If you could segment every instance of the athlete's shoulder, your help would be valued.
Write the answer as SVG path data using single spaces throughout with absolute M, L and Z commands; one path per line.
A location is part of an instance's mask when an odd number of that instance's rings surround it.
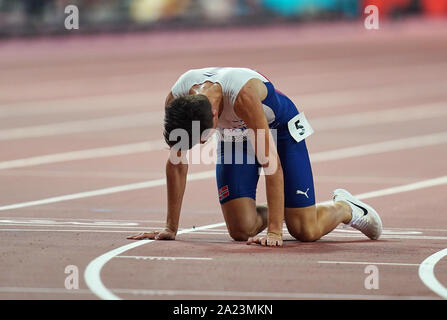
M 190 88 L 193 82 L 194 83 L 197 79 L 198 75 L 197 74 L 198 70 L 196 69 L 192 69 L 187 71 L 180 75 L 176 82 L 174 84 L 171 89 L 172 95 L 173 93 L 174 98 L 176 98 L 180 96 L 188 94 Z
M 181 74 L 174 85 L 174 87 L 177 86 L 181 85 L 183 83 L 187 83 L 192 81 L 196 81 L 200 78 L 201 78 L 208 73 L 211 68 L 202 68 L 198 69 L 192 69 L 188 70 Z
M 236 100 L 244 100 L 248 98 L 253 99 L 257 99 L 261 101 L 265 99 L 268 93 L 267 86 L 266 88 L 265 82 L 258 78 L 251 78 L 244 84 L 240 90 Z
M 267 80 L 259 73 L 256 70 L 244 67 L 223 67 L 221 68 L 216 68 L 220 73 L 229 76 L 241 76 L 245 78 L 248 77 L 253 77 Z
M 184 72 L 179 76 L 178 80 L 184 79 L 192 76 L 198 73 L 200 69 L 190 69 Z
M 190 69 L 184 72 L 181 76 L 181 77 L 191 75 L 197 74 L 202 75 L 204 75 L 211 72 L 214 73 L 213 71 L 217 70 L 219 68 L 215 67 L 204 67 L 206 68 L 202 68 Z

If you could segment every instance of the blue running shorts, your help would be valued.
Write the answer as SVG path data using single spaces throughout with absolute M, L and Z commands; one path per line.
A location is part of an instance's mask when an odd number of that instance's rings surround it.
M 285 204 L 285 208 L 300 208 L 315 205 L 315 195 L 312 171 L 308 152 L 305 140 L 298 142 L 290 135 L 287 125 L 288 121 L 298 114 L 298 110 L 290 99 L 275 89 L 271 83 L 267 82 L 268 95 L 263 101 L 264 106 L 270 107 L 275 114 L 275 120 L 269 124 L 271 129 L 276 129 L 277 137 L 276 145 L 283 171 Z M 221 205 L 236 198 L 247 197 L 256 200 L 257 185 L 261 166 L 257 161 L 251 146 L 249 142 L 218 141 L 216 173 L 219 199 Z

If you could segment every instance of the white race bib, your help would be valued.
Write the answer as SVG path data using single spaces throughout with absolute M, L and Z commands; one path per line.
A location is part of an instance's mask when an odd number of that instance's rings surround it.
M 288 128 L 291 135 L 295 140 L 295 141 L 299 142 L 310 136 L 314 131 L 313 130 L 306 118 L 304 114 L 305 113 L 301 113 L 289 120 L 288 124 Z

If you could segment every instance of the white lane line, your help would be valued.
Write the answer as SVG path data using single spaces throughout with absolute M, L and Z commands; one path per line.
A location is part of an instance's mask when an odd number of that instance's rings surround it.
M 397 231 L 385 229 L 382 231 L 382 235 L 418 235 L 424 233 L 420 231 L 409 230 L 407 231 L 402 230 L 398 231 Z M 339 227 L 333 230 L 334 231 L 339 233 L 343 233 L 354 234 L 361 233 L 357 230 L 352 228 L 345 225 L 342 225 L 342 227 Z
M 162 101 L 166 96 L 166 90 L 160 91 L 147 91 L 127 93 L 100 95 L 80 97 L 73 97 L 49 99 L 34 101 L 23 101 L 0 104 L 0 118 L 5 117 L 34 116 L 37 115 L 74 113 L 95 110 L 111 110 L 122 108 L 143 107 L 154 101 Z M 421 85 L 436 92 L 439 91 L 439 82 L 436 83 L 425 82 L 421 83 L 414 83 L 407 85 L 399 84 L 398 86 L 389 84 L 381 87 L 367 88 L 363 87 L 350 90 L 349 91 L 343 90 L 322 91 L 314 93 L 302 94 L 291 96 L 292 101 L 301 101 L 300 105 L 305 105 L 309 102 L 313 104 L 319 104 L 318 107 L 326 107 L 330 101 L 332 104 L 340 101 L 344 104 L 363 102 L 366 95 L 377 97 L 376 90 L 380 91 L 384 89 L 390 98 L 397 97 L 396 90 L 400 90 L 407 95 L 409 91 L 421 92 Z M 439 69 L 440 65 L 426 64 L 428 65 L 418 65 L 427 68 L 431 66 L 434 69 Z M 323 74 L 337 74 L 338 72 L 325 73 Z M 410 90 L 414 88 L 420 90 Z M 313 73 L 307 75 L 316 75 Z
M 90 96 L 78 98 L 72 97 L 42 100 L 34 102 L 28 102 L 22 101 L 0 105 L 0 109 L 4 108 L 5 115 L 29 115 L 42 114 L 56 112 L 71 112 L 64 109 L 75 110 L 87 106 L 91 108 L 112 108 L 134 106 L 143 106 L 152 101 L 162 101 L 166 96 L 166 91 L 147 91 L 131 93 L 111 94 L 100 96 Z M 422 95 L 427 96 L 442 92 L 442 84 L 431 79 L 426 79 L 422 82 L 407 84 L 401 82 L 388 84 L 381 87 L 363 87 L 357 90 L 343 91 L 338 90 L 342 95 L 336 95 L 334 99 L 327 98 L 325 103 L 318 103 L 317 106 L 322 107 L 332 106 L 327 101 L 334 103 L 347 100 L 343 96 L 352 96 L 351 101 L 356 104 L 365 101 L 365 97 L 369 97 L 381 100 L 394 101 L 396 97 L 412 95 L 419 91 L 418 96 Z M 289 81 L 293 83 L 304 78 L 309 81 L 309 78 L 334 77 L 338 79 L 341 73 L 337 70 L 318 72 L 301 72 L 299 76 L 282 76 L 283 81 Z M 395 69 L 403 68 L 407 73 L 410 68 L 417 75 L 418 69 L 426 73 L 431 70 L 439 71 L 446 65 L 438 62 L 414 64 L 394 66 Z M 364 68 L 365 64 L 360 66 L 364 67 L 349 71 L 345 71 L 344 76 L 354 77 L 359 74 L 364 75 L 371 71 L 378 72 L 386 72 L 390 70 L 386 66 L 379 68 Z M 149 77 L 154 77 L 154 73 L 135 73 L 130 76 L 116 75 L 108 79 L 123 82 L 130 80 L 136 81 L 136 77 L 143 81 Z M 300 62 L 309 64 L 311 60 L 317 63 L 326 63 L 326 61 L 335 61 L 342 63 L 351 59 L 337 57 L 336 59 L 307 59 Z M 321 101 L 320 95 L 326 97 L 327 89 L 317 93 L 298 95 L 297 99 L 304 95 L 308 100 L 313 97 Z M 60 83 L 60 81 L 46 81 L 41 83 L 44 87 L 49 88 Z M 85 82 L 85 78 L 68 81 L 74 83 Z M 0 117 L 4 116 L 0 110 Z M 172 78 L 176 77 L 173 72 Z M 273 63 L 277 66 L 278 62 Z M 265 63 L 264 66 L 271 64 Z
M 155 151 L 167 149 L 166 143 L 162 140 L 154 140 L 152 141 L 131 143 L 107 147 L 93 148 L 81 150 L 66 152 L 45 155 L 11 160 L 0 162 L 0 170 L 20 168 L 39 165 L 57 163 L 69 161 L 92 159 L 140 153 L 151 151 Z
M 311 124 L 316 131 L 323 131 L 358 127 L 362 127 L 370 125 L 374 125 L 410 121 L 417 121 L 427 119 L 435 118 L 447 115 L 447 102 L 441 102 L 437 103 L 425 104 L 404 108 L 398 108 L 375 111 L 347 114 L 338 116 L 324 117 L 311 119 Z
M 439 186 L 447 184 L 447 176 L 443 176 L 435 178 L 399 186 L 382 189 L 355 195 L 357 199 L 363 200 L 378 197 L 390 195 L 407 192 L 428 188 L 433 187 Z M 318 205 L 328 205 L 332 204 L 332 200 L 329 200 L 318 203 Z M 340 236 L 350 236 L 348 235 L 337 235 Z M 267 203 L 261 203 L 265 205 Z M 392 236 L 391 234 L 387 236 Z
M 417 235 L 413 236 L 405 235 L 381 235 L 380 239 L 395 239 L 416 240 L 447 240 L 447 236 L 431 236 Z M 364 235 L 360 233 L 356 234 L 345 234 L 333 233 L 329 233 L 323 237 L 323 239 L 335 237 L 336 238 L 364 238 Z
M 42 232 L 46 233 L 55 232 L 87 233 L 120 233 L 129 234 L 134 233 L 140 231 L 147 231 L 160 229 L 152 227 L 144 228 L 135 228 L 124 230 L 117 230 L 110 227 L 106 229 L 42 229 L 30 227 L 28 228 L 12 228 L 1 228 L 0 231 L 3 232 Z M 421 241 L 422 240 L 447 240 L 447 237 L 439 236 L 417 236 L 395 235 L 382 235 L 380 239 L 388 239 L 411 240 Z M 322 238 L 324 240 L 332 238 L 341 238 L 364 239 L 365 237 L 362 233 L 355 234 L 346 235 L 330 233 L 326 235 Z M 228 232 L 211 232 L 211 230 L 207 232 L 205 231 L 200 231 L 194 232 L 194 234 L 201 235 L 220 235 L 229 237 Z M 286 230 L 283 236 L 291 236 Z M 260 235 L 264 235 L 267 233 L 265 231 L 260 233 Z M 291 238 L 290 240 L 296 241 Z M 285 239 L 286 241 L 289 239 Z
M 405 139 L 400 139 L 354 147 L 338 149 L 326 152 L 321 152 L 310 155 L 312 163 L 321 162 L 372 154 L 400 150 L 407 148 L 411 148 L 438 144 L 447 142 L 447 132 Z M 19 203 L 8 205 L 0 206 L 0 211 L 2 211 L 58 202 L 78 199 L 127 191 L 143 189 L 165 185 L 166 182 L 164 178 L 149 181 L 124 185 L 102 189 L 54 197 L 33 201 Z M 188 175 L 188 180 L 200 180 L 210 178 L 215 176 L 215 170 L 211 170 Z M 444 176 L 439 184 L 443 184 Z M 429 181 L 421 183 L 427 183 L 431 186 Z
M 358 194 L 356 197 L 359 199 L 367 199 L 377 197 L 412 191 L 418 190 L 431 187 L 447 184 L 447 176 L 442 176 L 437 178 L 425 180 L 400 186 L 392 187 L 380 190 Z
M 0 207 L 0 211 L 12 210 L 21 208 L 54 203 L 65 201 L 85 198 L 122 192 L 126 191 L 142 189 L 165 185 L 167 181 L 164 179 L 159 179 L 138 183 L 90 191 L 55 197 L 39 200 L 8 205 Z M 366 199 L 374 197 L 378 197 L 384 195 L 388 195 L 410 191 L 442 185 L 447 183 L 447 176 L 436 178 L 422 181 L 401 186 L 394 187 L 361 194 L 357 196 L 360 199 Z M 188 175 L 188 181 L 191 181 L 207 179 L 215 176 L 215 170 L 211 170 Z M 329 204 L 332 202 L 330 201 L 320 203 L 323 204 Z
M 406 230 L 421 231 L 421 233 L 426 231 L 441 232 L 447 232 L 447 229 L 443 229 L 425 228 L 390 228 L 388 229 L 399 230 Z
M 350 105 L 363 106 L 367 104 L 376 103 L 391 102 L 396 101 L 396 97 L 405 97 L 408 101 L 412 98 L 431 97 L 446 96 L 442 94 L 447 91 L 447 82 L 438 83 L 427 82 L 425 83 L 412 83 L 405 85 L 387 85 L 379 87 L 370 87 L 351 90 L 340 90 L 328 91 L 290 96 L 292 101 L 296 101 L 298 106 L 304 106 L 310 109 L 325 109 Z M 306 81 L 312 81 L 308 76 Z
M 123 166 L 103 170 L 96 168 L 92 168 L 89 170 L 86 168 L 71 170 L 71 168 L 50 166 L 46 168 L 39 167 L 35 167 L 32 169 L 23 168 L 18 170 L 0 170 L 0 178 L 13 177 L 17 179 L 21 177 L 32 178 L 45 178 L 43 179 L 57 178 L 72 179 L 77 179 L 81 180 L 86 179 L 93 179 L 97 178 L 103 181 L 112 180 L 129 180 L 133 181 L 136 179 L 143 180 L 156 178 L 160 177 L 160 170 L 156 170 L 156 167 L 146 168 L 138 168 L 138 166 L 133 166 L 132 170 L 124 170 Z M 398 184 L 415 181 L 413 177 L 412 179 L 403 180 L 393 180 L 394 184 Z M 116 158 L 112 160 L 105 160 L 109 163 L 117 163 L 114 161 L 120 160 Z M 384 180 L 384 183 L 392 184 L 390 181 Z M 149 154 L 143 155 L 147 159 Z M 143 164 L 147 165 L 147 161 Z M 102 208 L 98 208 L 98 210 L 102 210 Z
M 111 259 L 129 250 L 143 245 L 154 241 L 156 240 L 139 240 L 120 247 L 103 254 L 90 262 L 87 266 L 84 273 L 84 278 L 87 285 L 94 294 L 103 299 L 110 300 L 120 300 L 120 298 L 107 289 L 102 282 L 100 274 L 102 267 Z M 212 224 L 179 231 L 177 234 L 182 234 L 224 226 L 226 223 L 215 223 L 217 224 Z
M 10 140 L 41 137 L 73 133 L 94 132 L 116 129 L 136 127 L 147 125 L 162 124 L 163 112 L 152 111 L 154 112 L 136 113 L 95 119 L 81 120 L 69 122 L 61 122 L 42 125 L 0 130 L 0 140 Z M 312 119 L 311 122 L 314 128 L 319 131 L 323 131 L 389 123 L 428 119 L 447 115 L 446 102 L 439 102 L 403 108 L 398 108 L 342 115 L 338 116 L 318 117 Z
M 113 289 L 113 292 L 119 294 L 141 295 L 160 296 L 199 296 L 222 297 L 243 297 L 247 298 L 288 299 L 348 299 L 387 300 L 416 300 L 427 299 L 429 300 L 438 299 L 437 297 L 423 296 L 399 296 L 377 295 L 342 294 L 320 293 L 307 293 L 285 292 L 263 292 L 223 291 L 190 290 L 158 290 L 136 289 Z
M 178 257 L 158 256 L 117 256 L 113 258 L 117 258 L 133 259 L 140 260 L 148 260 L 167 261 L 186 260 L 200 260 L 198 261 L 207 260 L 213 260 L 213 258 L 203 257 Z
M 85 289 L 74 289 L 72 290 L 60 288 L 42 288 L 20 287 L 0 287 L 0 293 L 27 293 L 50 294 L 92 294 L 91 290 Z
M 50 154 L 41 156 L 11 160 L 0 162 L 0 170 L 20 168 L 31 166 L 55 163 L 69 161 L 90 159 L 115 156 L 133 154 L 166 149 L 164 141 L 160 140 L 156 141 L 143 142 L 100 148 L 95 148 L 62 153 Z M 447 143 L 447 132 L 439 132 L 441 133 L 430 134 L 402 139 L 398 139 L 344 148 L 314 153 L 310 154 L 310 157 L 313 162 L 318 162 L 343 159 L 357 156 L 361 156 L 408 149 L 431 146 Z
M 380 265 L 399 266 L 419 266 L 419 264 L 405 263 L 400 263 L 380 262 L 362 262 L 342 261 L 318 261 L 318 263 L 323 264 L 341 264 L 360 265 Z
M 428 104 L 430 105 L 407 108 L 400 108 L 382 111 L 378 111 L 318 118 L 314 118 L 312 122 L 315 128 L 320 132 L 334 129 L 359 126 L 374 125 L 381 123 L 385 123 L 401 121 L 418 120 L 433 117 L 438 117 L 447 113 L 447 109 L 444 104 Z M 0 169 L 11 169 L 59 162 L 89 159 L 131 154 L 165 149 L 166 145 L 161 139 L 148 142 L 140 142 L 107 147 L 96 148 L 31 157 L 0 162 Z M 401 139 L 388 141 L 383 144 L 374 143 L 366 146 L 373 147 L 377 144 L 378 151 L 371 150 L 372 153 L 387 151 L 394 147 L 395 148 L 401 147 L 405 149 L 408 144 L 411 148 L 415 146 L 424 146 L 445 143 L 445 135 L 438 133 L 439 134 L 421 136 L 407 139 Z M 60 124 L 32 127 L 28 127 L 32 135 L 35 130 L 37 134 L 52 135 L 58 133 L 59 128 L 66 133 L 64 130 L 78 129 L 79 123 L 84 121 L 76 121 L 75 125 Z M 110 120 L 112 126 L 119 118 L 124 122 L 118 121 L 119 125 L 123 125 L 127 117 L 133 117 L 134 115 L 128 116 L 100 119 L 105 122 Z M 23 130 L 27 128 L 19 128 L 17 129 L 8 129 L 10 133 L 14 130 L 17 133 L 12 133 L 12 139 L 23 137 Z M 97 130 L 99 125 L 96 120 L 86 120 Z M 107 126 L 102 126 L 100 130 L 106 130 Z M 353 147 L 355 151 L 359 152 L 358 147 Z M 353 148 L 345 148 L 347 150 L 352 152 Z M 0 140 L 4 139 L 2 137 L 0 129 Z M 137 126 L 140 122 L 135 122 Z
M 366 184 L 370 185 L 375 184 L 383 185 L 386 184 L 397 185 L 401 184 L 410 183 L 419 180 L 415 177 L 397 177 L 380 175 L 370 176 L 354 176 L 332 175 L 319 175 L 315 177 L 319 182 L 338 183 L 342 180 L 344 183 L 361 184 Z M 18 172 L 11 172 L 12 175 L 17 175 Z M 28 171 L 24 171 L 25 174 Z
M 87 267 L 84 274 L 84 278 L 91 291 L 101 299 L 113 300 L 117 300 L 121 299 L 103 285 L 100 275 L 101 270 L 106 263 L 114 257 L 136 247 L 155 241 L 156 240 L 141 240 L 112 250 L 92 260 Z M 444 177 L 422 181 L 416 185 L 420 188 L 425 188 L 430 186 L 434 186 L 447 183 L 447 176 Z M 177 233 L 182 234 L 216 228 L 225 226 L 225 223 L 218 223 L 216 224 L 182 230 Z M 400 192 L 405 192 L 416 189 L 412 188 L 409 188 L 405 186 L 386 189 L 394 194 Z M 377 197 L 384 195 L 380 190 L 363 194 L 363 199 Z M 331 203 L 331 201 L 327 201 L 319 204 L 327 203 Z
M 107 195 L 127 191 L 136 190 L 161 186 L 166 184 L 166 181 L 164 177 L 163 179 L 152 180 L 150 181 L 130 184 L 107 188 L 72 194 L 48 198 L 34 201 L 26 202 L 3 206 L 0 207 L 0 211 L 4 211 L 40 205 L 47 204 L 55 203 L 64 201 L 80 199 L 97 196 L 103 195 Z M 201 180 L 210 178 L 215 176 L 215 170 L 201 172 L 189 174 L 187 178 L 189 182 L 190 181 Z
M 149 226 L 145 227 L 141 226 L 142 227 L 120 226 L 105 226 L 97 225 L 99 226 L 75 225 L 60 225 L 38 224 L 18 224 L 0 223 L 0 227 L 1 226 L 7 227 L 5 226 L 17 227 L 21 226 L 22 227 L 46 227 L 51 228 L 56 227 L 71 228 L 95 228 L 102 227 L 110 229 L 128 229 L 137 231 L 140 230 L 156 230 L 160 228 L 160 226 L 158 227 Z
M 93 223 L 99 222 L 114 223 L 136 223 L 138 224 L 139 222 L 146 223 L 164 223 L 167 221 L 163 220 L 135 220 L 107 219 L 92 219 L 80 218 L 76 218 L 77 221 L 87 221 Z M 7 219 L 17 220 L 18 222 L 18 219 L 25 220 L 45 220 L 64 221 L 69 222 L 73 221 L 73 218 L 58 218 L 50 217 L 52 218 L 44 217 L 40 217 L 36 219 L 31 217 L 20 217 L 12 216 L 14 217 L 8 216 L 0 216 L 0 219 L 4 219 L 9 220 Z M 126 212 L 128 212 L 127 209 Z
M 0 141 L 5 140 L 9 141 L 18 139 L 42 137 L 66 134 L 93 132 L 98 132 L 116 129 L 131 128 L 152 125 L 161 125 L 164 113 L 162 112 L 145 112 L 141 113 L 128 115 L 123 115 L 111 117 L 76 121 L 34 126 L 33 126 L 0 130 Z
M 0 162 L 0 170 L 18 168 L 54 163 L 79 160 L 94 159 L 115 156 L 133 154 L 165 149 L 167 144 L 161 140 L 155 140 L 153 141 L 133 143 L 100 148 L 95 148 L 62 153 L 50 154 L 45 155 Z
M 311 161 L 315 162 L 344 159 L 358 156 L 362 156 L 374 154 L 378 154 L 387 152 L 391 152 L 414 148 L 432 146 L 447 143 L 447 132 L 438 133 L 406 138 L 393 140 L 350 147 L 312 154 L 310 154 Z
M 11 225 L 34 226 L 65 226 L 88 227 L 122 227 L 131 227 L 138 226 L 140 223 L 132 222 L 105 221 L 89 221 L 91 222 L 83 221 L 59 221 L 47 219 L 0 219 L 0 225 Z
M 117 193 L 125 191 L 136 190 L 158 186 L 166 185 L 165 179 L 159 179 L 146 182 L 136 183 L 107 188 L 66 195 L 53 197 L 39 200 L 19 203 L 3 206 L 0 207 L 0 211 L 12 210 L 15 209 L 47 204 L 55 203 L 64 201 L 80 199 L 97 196 L 110 194 Z
M 447 236 L 432 236 L 416 235 L 412 236 L 406 235 L 392 235 L 382 234 L 380 239 L 386 239 L 415 240 L 419 241 L 424 240 L 447 240 Z M 366 237 L 362 233 L 358 232 L 357 234 L 341 234 L 332 232 L 320 238 L 324 240 L 332 238 L 348 238 L 363 239 Z M 224 235 L 229 236 L 228 232 L 215 232 L 211 230 L 207 232 L 199 231 L 194 234 L 209 235 Z M 285 236 L 289 235 L 289 232 L 284 231 Z M 267 233 L 264 231 L 259 234 L 262 235 Z
M 107 230 L 101 229 L 103 230 L 93 229 L 48 229 L 18 228 L 2 228 L 4 229 L 0 229 L 0 231 L 5 232 L 43 232 L 47 233 L 52 232 L 62 232 L 83 233 L 135 233 L 136 231 L 135 229 L 129 230 Z
M 17 102 L 4 104 L 0 104 L 0 117 L 34 116 L 36 115 L 73 113 L 95 110 L 112 110 L 120 108 L 145 107 L 156 97 L 163 99 L 167 96 L 165 91 L 150 92 L 149 91 L 140 92 L 94 96 L 80 97 L 75 97 L 56 99 L 35 101 Z
M 447 300 L 447 288 L 442 285 L 435 276 L 434 271 L 435 265 L 443 258 L 447 256 L 447 248 L 446 248 L 431 255 L 424 260 L 420 265 L 418 272 L 418 274 L 423 283 L 430 289 L 443 298 Z
M 211 230 L 208 232 L 202 231 L 194 232 L 194 234 L 207 235 L 226 235 L 230 236 L 229 235 L 228 231 L 224 232 L 214 232 Z

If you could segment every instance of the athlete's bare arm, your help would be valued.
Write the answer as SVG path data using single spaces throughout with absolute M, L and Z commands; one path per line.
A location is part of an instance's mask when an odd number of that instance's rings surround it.
M 251 79 L 241 90 L 235 102 L 234 109 L 237 115 L 244 121 L 248 128 L 254 130 L 254 142 L 251 140 L 255 148 L 256 157 L 263 167 L 265 172 L 266 190 L 268 209 L 268 233 L 267 237 L 257 237 L 248 241 L 271 246 L 282 245 L 282 230 L 284 215 L 284 191 L 283 172 L 275 144 L 271 135 L 261 102 L 267 96 L 267 90 L 264 84 L 259 79 Z M 259 143 L 264 143 L 265 148 L 258 148 Z
M 174 240 L 178 229 L 181 207 L 184 193 L 186 186 L 186 178 L 188 170 L 188 164 L 181 162 L 175 165 L 169 157 L 166 164 L 167 196 L 167 216 L 166 225 L 164 229 L 160 231 L 148 232 L 143 233 L 133 236 L 128 237 L 127 239 L 138 240 L 148 239 L 167 240 Z M 173 98 L 172 93 L 170 93 L 166 99 L 165 108 Z M 181 155 L 179 150 L 177 153 L 178 160 Z M 172 149 L 171 152 L 175 152 Z

